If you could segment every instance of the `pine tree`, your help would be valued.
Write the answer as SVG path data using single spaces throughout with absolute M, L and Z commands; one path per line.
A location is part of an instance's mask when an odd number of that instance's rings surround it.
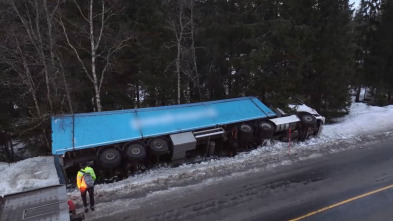
M 310 5 L 311 7 L 309 15 L 312 16 L 308 24 L 311 29 L 306 35 L 304 40 L 305 56 L 307 59 L 304 66 L 303 79 L 303 90 L 305 95 L 310 101 L 312 106 L 329 117 L 333 116 L 347 107 L 349 98 L 348 91 L 349 81 L 353 73 L 353 54 L 354 48 L 350 24 L 352 12 L 347 1 L 327 1 L 315 1 Z
M 378 71 L 379 72 L 375 73 L 376 77 L 376 81 L 378 89 L 376 104 L 379 105 L 386 105 L 390 102 L 392 102 L 393 84 L 393 23 L 393 0 L 385 0 L 387 1 L 382 1 L 380 22 L 377 27 L 376 34 L 376 40 L 373 45 L 373 50 L 375 54 L 378 61 Z
M 360 12 L 366 27 L 366 31 L 363 36 L 365 38 L 365 42 L 363 48 L 364 54 L 364 84 L 369 87 L 373 89 L 378 87 L 378 82 L 380 77 L 378 77 L 378 73 L 380 73 L 379 66 L 380 68 L 380 61 L 378 58 L 376 46 L 378 40 L 378 36 L 377 31 L 380 21 L 380 0 L 362 0 L 360 7 Z

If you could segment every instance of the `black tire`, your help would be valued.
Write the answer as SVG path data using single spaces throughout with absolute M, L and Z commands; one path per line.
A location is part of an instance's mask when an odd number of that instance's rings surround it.
M 273 123 L 265 120 L 261 121 L 259 121 L 258 124 L 258 128 L 260 131 L 267 132 L 273 132 L 275 129 L 275 127 Z
M 239 131 L 242 133 L 252 134 L 253 132 L 253 127 L 251 125 L 247 124 L 241 124 L 239 127 Z
M 252 126 L 248 124 L 242 124 L 237 128 L 239 128 L 238 137 L 238 141 L 241 146 L 247 146 L 251 141 L 252 143 L 253 137 L 253 132 L 254 130 Z
M 146 156 L 146 149 L 144 145 L 140 143 L 128 143 L 123 146 L 123 152 L 128 159 L 131 160 L 136 161 L 143 160 Z
M 167 141 L 165 139 L 161 138 L 155 138 L 151 140 L 150 140 L 149 144 L 149 148 L 151 152 L 152 153 L 156 155 L 162 155 L 168 153 L 169 149 L 169 145 Z
M 306 127 L 302 128 L 299 132 L 299 139 L 300 141 L 304 141 L 310 136 L 309 132 L 308 127 Z
M 262 120 L 258 122 L 257 125 L 258 128 L 257 135 L 259 139 L 271 139 L 275 130 L 275 125 L 271 122 L 266 120 Z
M 115 167 L 121 164 L 121 155 L 119 150 L 112 148 L 107 148 L 100 153 L 99 158 L 100 164 L 105 168 L 110 168 Z
M 312 126 L 316 124 L 317 120 L 314 116 L 308 113 L 304 113 L 299 116 L 299 117 L 301 121 L 302 125 L 307 126 Z

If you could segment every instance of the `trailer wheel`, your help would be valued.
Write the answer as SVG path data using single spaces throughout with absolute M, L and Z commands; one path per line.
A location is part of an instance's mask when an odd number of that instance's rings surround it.
M 155 138 L 151 140 L 150 139 L 149 146 L 150 150 L 153 154 L 158 155 L 162 155 L 168 153 L 169 149 L 169 145 L 167 141 L 165 139 L 161 138 Z
M 139 143 L 128 143 L 123 146 L 123 151 L 126 156 L 129 160 L 136 160 L 136 161 L 144 159 L 146 155 L 146 151 L 145 146 Z
M 274 124 L 268 121 L 262 120 L 264 121 L 259 121 L 258 124 L 258 129 L 264 132 L 270 132 L 274 131 Z
M 253 139 L 253 131 L 254 131 L 252 126 L 248 124 L 241 124 L 239 127 L 238 140 L 239 144 L 244 147 L 249 145 L 249 144 Z
M 120 165 L 121 161 L 121 157 L 120 153 L 117 149 L 111 148 L 110 148 L 103 150 L 100 154 L 99 159 L 102 166 L 102 167 L 107 168 L 111 168 Z
M 299 132 L 299 140 L 301 141 L 305 141 L 310 135 L 309 131 L 309 127 L 303 127 Z
M 262 120 L 258 122 L 257 125 L 258 130 L 257 131 L 257 135 L 259 139 L 271 139 L 275 130 L 275 125 L 271 122 L 266 120 Z
M 239 130 L 243 133 L 253 133 L 253 129 L 252 126 L 251 126 L 247 124 L 242 124 L 241 126 L 240 124 Z
M 304 126 L 312 126 L 316 124 L 317 120 L 314 116 L 308 113 L 301 113 L 299 117 L 301 121 Z

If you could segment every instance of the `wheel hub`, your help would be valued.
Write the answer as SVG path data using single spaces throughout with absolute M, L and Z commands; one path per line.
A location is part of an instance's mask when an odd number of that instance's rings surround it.
M 107 160 L 112 160 L 116 158 L 116 155 L 113 153 L 107 153 L 105 156 Z
M 162 149 L 163 147 L 163 143 L 155 143 L 154 147 L 155 145 L 155 148 L 159 149 Z
M 262 127 L 263 129 L 267 130 L 271 129 L 271 126 L 268 124 L 263 124 Z
M 138 148 L 132 148 L 131 150 L 131 154 L 136 155 L 140 154 L 141 152 L 142 151 Z
M 252 131 L 251 130 L 251 128 L 250 127 L 246 125 L 242 125 L 241 127 L 243 131 L 248 132 Z

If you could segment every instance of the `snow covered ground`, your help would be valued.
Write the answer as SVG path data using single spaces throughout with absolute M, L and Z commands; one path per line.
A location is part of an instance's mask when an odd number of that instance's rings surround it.
M 0 162 L 0 196 L 13 193 L 34 189 L 47 186 L 59 184 L 59 182 L 54 164 L 53 157 L 34 157 L 36 158 L 31 158 L 11 164 Z
M 150 192 L 188 185 L 201 181 L 206 182 L 213 182 L 217 176 L 233 175 L 237 173 L 244 173 L 248 170 L 264 170 L 281 165 L 289 164 L 295 160 L 318 157 L 326 153 L 341 150 L 332 148 L 331 144 L 338 144 L 342 148 L 354 148 L 356 143 L 362 143 L 387 138 L 393 138 L 393 105 L 382 107 L 369 106 L 363 103 L 353 103 L 350 108 L 350 114 L 337 120 L 337 124 L 325 125 L 321 136 L 317 138 L 312 138 L 304 142 L 295 142 L 291 144 L 290 151 L 288 143 L 276 142 L 270 146 L 260 147 L 249 152 L 241 153 L 232 158 L 206 159 L 202 163 L 192 164 L 185 164 L 175 168 L 163 165 L 159 167 L 134 176 L 122 181 L 110 184 L 102 184 L 95 187 L 96 195 L 100 202 L 110 201 L 127 196 L 145 195 Z M 52 157 L 38 157 L 11 164 L 0 163 L 0 195 L 8 194 L 50 185 L 59 184 Z M 68 193 L 70 198 L 78 202 L 81 194 L 75 190 Z
M 369 106 L 363 103 L 353 103 L 351 106 L 349 115 L 337 120 L 339 120 L 339 122 L 335 124 L 325 126 L 324 131 L 322 135 L 323 138 L 336 139 L 342 139 L 369 134 L 378 133 L 386 131 L 391 131 L 393 127 L 393 104 L 385 107 Z

